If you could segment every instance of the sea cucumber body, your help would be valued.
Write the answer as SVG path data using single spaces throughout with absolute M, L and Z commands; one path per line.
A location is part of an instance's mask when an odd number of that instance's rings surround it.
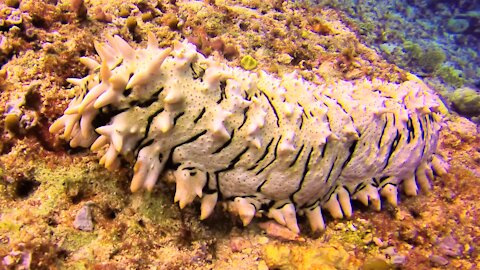
M 86 78 L 69 80 L 83 90 L 81 95 L 71 102 L 64 115 L 51 126 L 51 132 L 58 132 L 64 129 L 63 137 L 73 146 L 89 147 L 104 154 L 100 162 L 110 169 L 115 169 L 119 164 L 119 156 L 135 160 L 131 190 L 151 189 L 165 168 L 172 169 L 177 186 L 175 198 L 182 208 L 198 197 L 202 198 L 201 219 L 208 217 L 218 201 L 222 201 L 231 212 L 238 214 L 246 226 L 257 213 L 263 213 L 298 233 L 296 214 L 306 214 L 313 231 L 324 227 L 321 209 L 327 209 L 333 217 L 341 218 L 352 214 L 350 199 L 356 199 L 380 209 L 380 194 L 393 204 L 397 203 L 397 187 L 402 186 L 408 195 L 417 194 L 417 182 L 425 189 L 433 177 L 432 167 L 439 174 L 444 173 L 446 166 L 435 153 L 441 121 L 440 114 L 435 111 L 440 101 L 422 82 L 413 79 L 399 84 L 384 82 L 380 80 L 351 82 L 341 81 L 330 84 L 314 84 L 299 77 L 295 72 L 279 77 L 262 71 L 255 73 L 221 63 L 198 53 L 193 45 L 185 42 L 176 44 L 173 48 L 159 49 L 154 37 L 150 35 L 147 49 L 134 49 L 119 37 L 109 37 L 107 44 L 95 44 L 102 63 L 90 58 L 82 59 L 93 71 Z

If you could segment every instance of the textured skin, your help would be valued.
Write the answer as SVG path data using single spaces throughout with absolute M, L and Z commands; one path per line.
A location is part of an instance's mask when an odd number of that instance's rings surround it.
M 82 89 L 82 93 L 71 102 L 64 115 L 51 126 L 51 132 L 59 132 L 64 129 L 63 137 L 74 147 L 81 146 L 105 152 L 100 162 L 110 169 L 115 169 L 119 164 L 119 156 L 135 160 L 131 190 L 151 189 L 165 168 L 173 169 L 177 186 L 175 198 L 182 208 L 198 197 L 202 197 L 201 218 L 209 217 L 217 201 L 223 201 L 230 211 L 239 215 L 246 226 L 256 213 L 263 213 L 298 233 L 296 214 L 306 214 L 313 231 L 324 228 L 321 209 L 327 209 L 334 218 L 349 217 L 352 213 L 350 199 L 356 199 L 380 209 L 380 194 L 395 206 L 397 199 L 397 187 L 402 186 L 407 195 L 417 194 L 416 182 L 426 189 L 433 176 L 431 165 L 438 174 L 445 173 L 446 166 L 435 154 L 441 117 L 436 111 L 440 101 L 425 85 L 414 79 L 398 84 L 379 81 L 340 82 L 328 85 L 318 85 L 305 81 L 294 73 L 287 74 L 280 78 L 264 72 L 253 73 L 208 59 L 196 51 L 194 46 L 185 42 L 176 44 L 174 48 L 158 49 L 156 39 L 150 34 L 148 48 L 135 50 L 119 37 L 108 37 L 108 44 L 95 44 L 102 63 L 90 58 L 83 58 L 82 62 L 92 69 L 92 74 L 82 79 L 73 79 L 69 81 Z

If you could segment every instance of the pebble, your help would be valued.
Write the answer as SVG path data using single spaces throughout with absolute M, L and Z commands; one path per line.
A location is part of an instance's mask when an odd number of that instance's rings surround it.
M 430 258 L 430 262 L 435 266 L 445 266 L 450 262 L 447 259 L 441 256 L 435 255 L 431 255 Z
M 74 228 L 75 228 L 82 231 L 93 231 L 93 220 L 90 207 L 87 203 L 78 211 L 73 224 Z
M 284 53 L 284 54 L 279 55 L 277 60 L 281 63 L 284 64 L 288 64 L 294 59 L 288 54 Z
M 268 237 L 262 236 L 258 238 L 258 243 L 261 244 L 267 244 L 269 241 Z
M 460 256 L 462 252 L 461 247 L 461 246 L 453 237 L 449 236 L 445 238 L 439 243 L 439 245 L 440 251 L 443 255 L 451 257 L 455 257 Z
M 258 224 L 260 228 L 264 230 L 268 236 L 274 237 L 281 240 L 290 241 L 300 241 L 304 243 L 305 239 L 301 237 L 296 233 L 292 231 L 286 227 L 277 223 L 278 222 L 272 221 L 269 221 L 261 223 Z
M 373 234 L 371 233 L 367 233 L 363 238 L 362 240 L 364 244 L 368 244 L 372 243 L 373 239 Z
M 452 33 L 462 33 L 466 31 L 469 28 L 470 24 L 468 20 L 466 19 L 456 18 L 452 18 L 448 20 L 446 26 L 447 31 L 451 32 Z
M 374 236 L 373 241 L 378 247 L 382 247 L 387 246 L 385 245 L 387 244 L 380 239 L 381 238 L 375 237 Z
M 406 256 L 402 255 L 393 255 L 391 258 L 391 260 L 392 264 L 397 265 L 401 265 L 405 264 L 406 260 Z
M 249 247 L 250 247 L 251 243 L 247 240 L 240 237 L 235 237 L 230 240 L 230 247 L 233 253 L 234 252 L 240 252 L 245 249 Z

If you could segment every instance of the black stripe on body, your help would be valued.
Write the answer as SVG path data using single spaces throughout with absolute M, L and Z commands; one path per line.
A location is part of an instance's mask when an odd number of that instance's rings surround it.
M 425 140 L 425 136 L 426 137 L 422 122 L 422 121 L 417 115 L 417 119 L 419 124 L 421 134 L 421 138 L 424 140 Z
M 175 169 L 181 164 L 174 164 L 172 158 L 173 153 L 177 147 L 179 147 L 186 144 L 191 143 L 195 141 L 207 133 L 207 130 L 204 130 L 200 132 L 186 140 L 172 147 L 170 152 L 169 154 L 168 161 L 166 162 L 170 162 L 172 164 L 172 168 Z
M 263 161 L 263 160 L 267 155 L 269 153 L 269 149 L 274 140 L 274 138 L 272 138 L 267 145 L 266 148 L 261 156 L 261 157 L 254 163 L 255 164 L 246 170 L 250 170 L 248 171 L 255 169 L 260 162 Z
M 307 120 L 309 118 L 305 111 L 305 109 L 302 104 L 301 105 L 298 101 L 297 104 L 299 107 L 300 105 L 300 107 L 302 111 L 302 115 L 300 116 L 300 120 L 299 129 L 301 130 L 303 126 L 304 120 L 304 116 Z
M 425 154 L 427 144 L 425 143 L 424 142 L 421 154 L 420 159 L 422 159 Z
M 232 130 L 232 134 L 231 132 L 230 137 L 226 142 L 213 152 L 212 153 L 212 154 L 216 154 L 223 150 L 225 148 L 229 145 L 230 145 L 233 139 L 235 130 Z
M 144 101 L 140 101 L 138 100 L 132 101 L 129 103 L 130 107 L 139 106 L 137 107 L 144 108 L 148 107 L 151 105 L 155 102 L 158 101 L 158 95 L 165 89 L 162 87 L 158 89 L 157 92 L 153 93 L 150 98 Z
M 412 118 L 409 115 L 407 123 L 408 134 L 407 139 L 407 143 L 408 143 L 413 139 L 415 138 L 415 129 L 414 127 Z
M 217 175 L 222 172 L 228 171 L 234 168 L 236 164 L 237 163 L 239 162 L 243 154 L 244 155 L 249 149 L 249 147 L 247 146 L 229 162 L 229 164 L 226 168 L 215 171 L 215 175 L 216 173 Z
M 376 187 L 378 187 L 380 185 L 380 181 L 383 181 L 381 180 L 377 180 L 377 178 L 375 177 L 373 177 L 372 180 L 373 185 Z M 382 180 L 385 176 L 381 178 Z M 387 178 L 389 177 L 388 175 Z
M 392 156 L 397 147 L 400 140 L 402 136 L 400 132 L 397 129 L 396 134 L 396 135 L 389 148 L 389 151 L 388 151 L 386 163 L 383 169 L 384 169 L 388 166 L 390 159 Z
M 243 90 L 244 96 L 243 96 L 247 101 L 251 101 L 251 98 L 247 92 L 248 91 Z
M 267 94 L 262 91 L 259 92 L 264 95 L 270 106 L 271 107 L 274 114 L 276 118 L 276 124 L 278 128 L 279 126 L 279 117 L 275 107 L 273 106 L 272 102 L 268 96 L 267 95 Z
M 107 106 L 100 109 L 100 113 L 92 120 L 92 125 L 95 129 L 99 127 L 107 125 L 111 121 L 113 117 L 130 109 L 131 108 L 126 108 L 117 110 L 113 110 L 110 106 L 107 105 Z
M 123 92 L 123 94 L 126 98 L 127 97 L 132 93 L 132 88 L 127 88 L 129 89 L 125 89 Z
M 424 116 L 425 122 L 425 132 L 426 130 L 425 135 L 425 139 L 426 141 L 427 134 L 430 133 L 429 130 L 430 123 L 429 122 L 429 117 L 428 119 L 427 115 Z
M 121 60 L 116 63 L 111 67 L 109 67 L 109 70 L 113 71 L 114 69 L 122 65 L 124 61 L 123 57 Z M 133 76 L 133 75 L 134 74 L 130 75 Z
M 358 142 L 357 140 L 352 143 L 352 144 L 349 148 L 349 154 L 347 158 L 342 165 L 342 169 L 346 167 L 348 163 L 351 159 L 353 156 L 356 146 Z
M 215 188 L 213 189 L 210 188 L 210 181 L 212 178 L 209 172 L 206 172 L 206 185 L 203 187 L 202 192 L 202 193 L 207 194 L 212 194 L 216 192 L 217 192 L 218 188 L 218 183 L 215 183 Z
M 261 192 L 261 190 L 264 185 L 267 181 L 267 179 L 264 179 L 266 180 L 262 180 L 264 181 L 258 186 L 256 190 L 257 192 Z
M 305 145 L 302 145 L 292 161 L 289 165 L 289 167 L 290 167 L 294 166 L 299 157 L 303 150 L 304 146 Z
M 372 178 L 373 182 L 372 180 L 372 184 L 374 187 L 378 187 L 387 179 L 391 177 L 389 176 L 385 176 L 381 177 L 381 178 L 377 180 L 376 178 Z
M 194 62 L 190 63 L 190 68 L 192 72 L 192 78 L 195 79 L 202 79 L 204 75 L 205 71 L 205 69 L 204 69 L 199 65 L 195 66 L 200 70 L 196 70 L 194 66 Z
M 263 202 L 260 204 L 259 211 L 268 212 L 270 208 L 274 205 L 275 201 L 273 200 L 267 202 Z
M 335 156 L 335 158 L 333 162 L 332 163 L 331 168 L 330 168 L 326 178 L 325 177 L 325 182 L 328 183 L 332 172 L 335 166 L 336 160 L 337 160 L 337 156 Z
M 388 123 L 388 117 L 386 116 L 384 116 L 385 120 L 385 123 L 382 129 L 382 131 L 377 144 L 378 148 L 382 147 L 381 146 L 381 143 L 384 135 L 385 133 L 386 128 Z
M 277 151 L 279 143 L 282 137 L 283 136 L 280 136 L 276 143 L 273 154 L 274 156 L 272 160 L 264 167 L 259 170 L 255 175 L 259 175 L 262 172 L 276 160 L 277 156 Z
M 381 188 L 380 189 L 385 187 L 387 185 L 391 185 L 395 187 L 399 186 L 395 183 L 389 182 L 385 182 L 380 185 L 375 187 Z
M 172 148 L 172 153 L 174 149 L 175 151 L 175 148 L 182 146 L 182 145 L 194 142 L 196 140 L 207 133 L 207 130 L 204 130 L 199 133 L 191 137 L 185 141 L 178 144 L 173 147 Z
M 257 196 L 255 195 L 236 195 L 234 196 L 226 197 L 221 200 L 226 201 L 232 201 L 232 203 L 235 199 L 236 198 L 257 198 Z M 256 211 L 257 210 L 255 205 L 252 203 L 248 203 L 255 207 Z
M 326 138 L 325 143 L 323 146 L 321 154 L 322 159 L 323 158 L 325 157 L 325 153 L 328 145 L 328 138 Z
M 193 121 L 195 124 L 203 117 L 205 112 L 206 112 L 206 108 L 204 106 L 199 114 Z
M 308 172 L 309 172 L 309 168 L 310 160 L 314 149 L 315 148 L 311 147 L 304 165 L 304 170 L 303 168 L 302 176 L 299 183 L 297 190 L 290 196 L 290 199 L 293 203 L 294 201 L 294 195 L 301 190 L 302 186 Z
M 247 118 L 247 113 L 250 107 L 246 107 L 243 112 L 243 116 L 244 116 L 242 123 L 240 125 L 237 129 L 240 130 L 246 122 Z
M 245 148 L 230 161 L 228 166 L 225 168 L 218 170 L 214 172 L 217 189 L 219 192 L 219 196 L 220 200 L 222 197 L 222 193 L 220 189 L 219 180 L 219 174 L 223 172 L 225 172 L 231 170 L 235 167 L 236 163 L 238 163 L 243 155 L 249 150 L 249 147 L 248 146 Z
M 174 117 L 173 121 L 173 125 L 175 126 L 178 119 L 184 115 L 185 113 L 186 112 L 182 112 L 178 114 Z
M 305 108 L 304 107 L 301 103 L 297 102 L 297 105 L 301 107 L 302 112 L 302 116 L 303 114 L 308 120 L 308 116 L 306 112 L 305 113 Z
M 139 147 L 135 148 L 137 152 L 135 154 L 135 160 L 139 159 L 138 158 L 138 155 L 141 149 L 150 145 L 156 140 L 153 139 L 151 139 L 141 144 Z
M 352 118 L 351 114 L 349 114 L 346 110 L 337 100 L 330 97 L 331 96 L 326 96 L 329 98 L 337 104 L 346 115 L 348 115 L 351 121 L 354 125 L 355 126 L 353 116 Z M 358 134 L 358 131 L 357 132 Z
M 337 187 L 339 186 L 333 186 L 331 187 L 330 187 L 329 191 L 322 197 L 321 201 L 323 201 L 327 202 L 333 195 L 337 191 Z
M 161 108 L 148 117 L 147 122 L 146 130 L 142 139 L 138 141 L 136 147 L 135 145 L 135 149 L 142 148 L 146 146 L 143 144 L 144 140 L 148 137 L 149 131 L 154 118 L 159 114 L 164 111 L 164 108 Z
M 362 190 L 366 187 L 366 185 L 364 181 L 360 182 L 362 183 L 357 184 L 357 185 L 354 189 L 352 193 L 352 194 L 356 194 L 358 192 Z
M 224 80 L 220 81 L 220 96 L 219 100 L 216 101 L 217 104 L 220 104 L 226 97 L 225 90 L 226 86 L 226 82 L 227 81 Z

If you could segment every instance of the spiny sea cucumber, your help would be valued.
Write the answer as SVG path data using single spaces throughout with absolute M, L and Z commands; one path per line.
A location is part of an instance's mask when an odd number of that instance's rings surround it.
M 63 137 L 73 147 L 87 147 L 103 153 L 100 163 L 110 170 L 120 166 L 120 157 L 135 161 L 131 190 L 152 189 L 160 175 L 166 168 L 172 170 L 176 183 L 175 201 L 183 208 L 197 197 L 201 198 L 201 219 L 205 219 L 212 213 L 217 201 L 221 201 L 247 225 L 255 215 L 263 214 L 299 233 L 296 215 L 306 215 L 312 230 L 322 230 L 325 226 L 321 210 L 326 208 L 334 218 L 350 217 L 352 213 L 351 198 L 377 209 L 381 207 L 380 195 L 396 206 L 398 186 L 408 195 L 417 195 L 417 184 L 428 190 L 434 171 L 438 174 L 445 173 L 448 165 L 435 153 L 442 116 L 437 112 L 440 100 L 429 88 L 412 75 L 409 80 L 399 84 L 390 83 L 379 80 L 350 82 L 344 81 L 319 85 L 303 80 L 295 72 L 279 77 L 262 71 L 254 73 L 206 58 L 189 42 L 178 42 L 171 48 L 160 49 L 154 34 L 149 34 L 147 48 L 134 49 L 119 36 L 108 37 L 106 44 L 94 43 L 102 63 L 92 58 L 81 58 L 81 62 L 90 68 L 91 74 L 81 79 L 69 79 L 69 82 L 79 87 L 82 93 L 72 100 L 62 117 L 55 121 L 49 131 L 56 134 L 63 129 Z

